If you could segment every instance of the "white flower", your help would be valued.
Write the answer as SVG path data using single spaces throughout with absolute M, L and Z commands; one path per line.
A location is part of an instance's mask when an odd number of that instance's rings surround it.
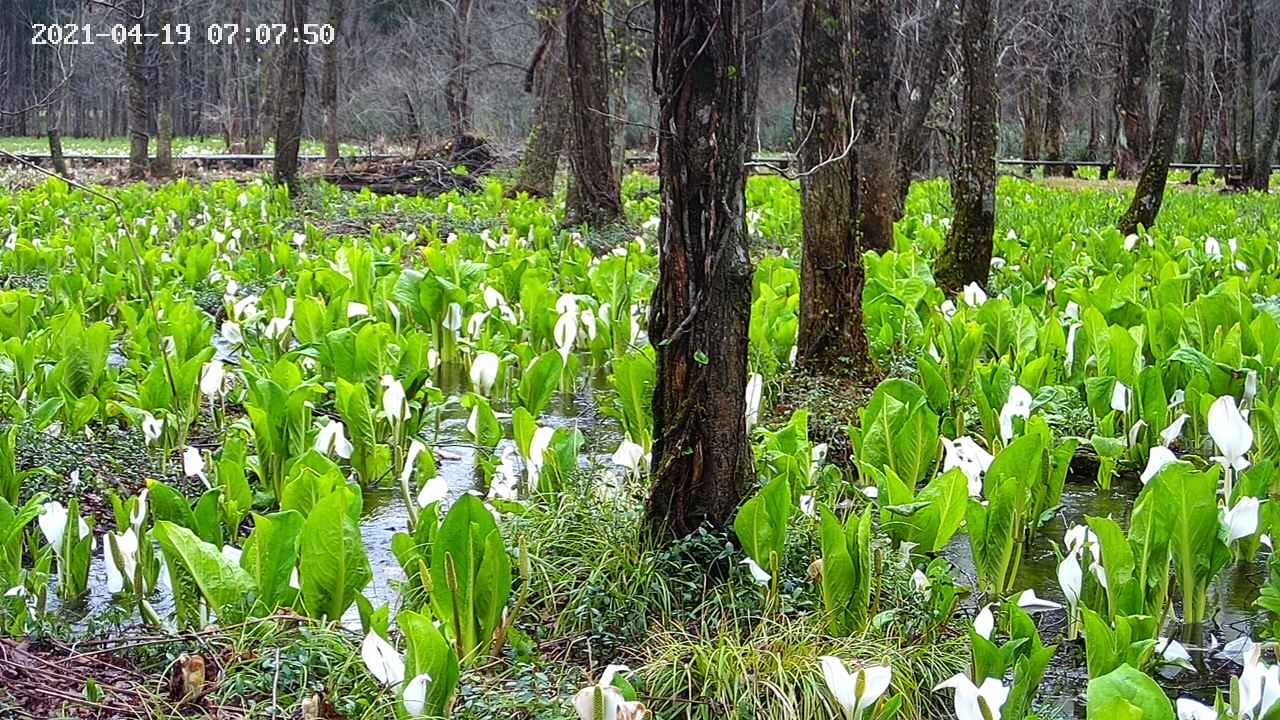
M 1013 418 L 1018 417 L 1025 419 L 1029 418 L 1032 402 L 1032 398 L 1029 392 L 1019 385 L 1013 385 L 1010 389 L 1006 402 L 1002 408 L 999 417 L 999 423 L 1002 440 L 1007 444 L 1013 437 Z
M 1260 505 L 1260 499 L 1249 496 L 1245 496 L 1240 498 L 1232 508 L 1224 512 L 1221 519 L 1221 523 L 1227 530 L 1227 543 L 1253 535 L 1258 530 L 1258 513 Z
M 47 542 L 54 550 L 57 555 L 61 556 L 63 538 L 68 520 L 68 511 L 62 504 L 56 501 L 50 501 L 42 505 L 41 513 L 38 517 L 38 525 Z M 79 527 L 81 540 L 90 535 L 90 529 L 84 519 L 80 518 Z
M 1064 317 L 1073 320 L 1079 320 L 1080 312 L 1080 306 L 1074 301 L 1068 301 L 1064 309 Z
M 462 328 L 462 317 L 463 311 L 461 305 L 456 302 L 452 302 L 447 308 L 445 316 L 441 321 L 442 327 L 456 333 Z
M 745 414 L 747 429 L 749 430 L 757 423 L 758 419 L 763 387 L 763 377 L 758 373 L 752 373 L 747 383 L 745 396 L 746 404 Z
M 1155 446 L 1150 449 L 1147 465 L 1141 474 L 1140 479 L 1143 485 L 1147 484 L 1154 477 L 1167 465 L 1178 461 L 1177 457 L 1167 447 L 1161 446 Z
M 965 303 L 972 307 L 976 307 L 985 303 L 989 299 L 982 287 L 975 282 L 971 282 L 962 289 L 962 298 Z
M 1125 252 L 1131 252 L 1137 244 L 1139 239 L 1138 235 L 1134 233 L 1131 233 L 1125 237 L 1123 247 Z
M 620 465 L 633 472 L 637 471 L 641 468 L 645 453 L 642 446 L 627 439 L 623 439 L 616 450 L 611 457 L 611 461 L 615 464 Z
M 553 334 L 559 352 L 565 361 L 572 352 L 577 339 L 578 319 L 578 314 L 575 306 L 568 309 L 560 315 L 553 329 Z
M 362 641 L 361 656 L 368 670 L 382 684 L 389 687 L 398 685 L 403 681 L 405 669 L 403 660 L 397 651 L 385 639 L 371 631 Z
M 227 560 L 236 565 L 240 564 L 243 553 L 241 549 L 230 545 L 224 545 L 221 549 L 221 555 Z
M 911 577 L 912 586 L 914 590 L 925 595 L 929 592 L 931 585 L 929 578 L 924 572 L 917 568 L 913 573 Z
M 143 414 L 142 429 L 145 441 L 147 445 L 154 444 L 161 436 L 163 430 L 164 424 L 163 420 L 158 419 L 144 410 Z
M 992 633 L 994 629 L 995 621 L 990 605 L 985 605 L 975 617 L 973 623 L 973 628 L 976 633 L 983 638 L 990 639 Z
M 425 713 L 428 690 L 431 679 L 429 674 L 423 673 L 416 676 L 407 683 L 402 694 L 402 698 L 406 711 L 410 717 L 420 717 Z
M 542 467 L 544 463 L 544 456 L 554 435 L 554 428 L 539 426 L 535 431 L 530 443 L 529 456 L 525 458 L 527 479 L 530 488 L 536 488 Z
M 939 307 L 939 311 L 948 319 L 952 318 L 958 309 L 952 299 L 946 299 Z
M 1076 552 L 1069 552 L 1059 564 L 1057 568 L 1057 579 L 1068 605 L 1073 608 L 1078 605 L 1083 581 L 1083 573 Z
M 349 459 L 353 452 L 354 448 L 345 435 L 345 429 L 342 421 L 332 420 L 322 428 L 315 439 L 314 448 L 317 452 L 325 455 L 334 454 L 345 459 Z
M 1234 396 L 1224 395 L 1215 400 L 1208 413 L 1208 431 L 1221 455 L 1211 458 L 1226 467 L 1240 472 L 1251 465 L 1245 456 L 1251 448 L 1253 440 L 1253 432 L 1248 422 L 1238 410 Z
M 200 392 L 206 396 L 212 398 L 221 394 L 226 373 L 223 362 L 215 359 L 204 364 L 199 383 Z
M 574 695 L 572 703 L 579 716 L 580 720 L 596 720 L 595 707 L 596 694 L 600 693 L 602 700 L 603 720 L 619 720 L 619 710 L 626 702 L 621 692 L 617 688 L 594 685 L 581 689 Z
M 143 523 L 147 515 L 148 505 L 149 488 L 144 487 L 137 497 L 133 510 L 131 511 L 129 521 L 131 526 L 136 532 L 140 532 Z
M 1207 706 L 1196 700 L 1188 698 L 1178 698 L 1175 703 L 1177 720 L 1217 720 L 1218 714 L 1214 708 Z
M 808 517 L 812 518 L 816 516 L 816 498 L 812 495 L 802 495 L 799 500 L 799 504 L 798 506 L 802 514 Z
M 241 328 L 238 323 L 231 321 L 223 321 L 221 328 L 221 337 L 228 345 L 235 346 L 242 344 L 243 340 L 243 336 Z
M 740 564 L 747 566 L 753 579 L 757 584 L 764 585 L 768 585 L 772 579 L 770 573 L 766 571 L 757 563 L 753 559 L 748 557 L 742 560 Z
M 370 313 L 367 305 L 353 301 L 349 301 L 347 307 L 347 318 L 350 319 L 366 316 Z
M 1173 441 L 1179 437 L 1186 422 L 1190 417 L 1187 413 L 1182 413 L 1166 427 L 1160 433 L 1161 444 L 1167 447 L 1172 444 Z
M 483 351 L 478 353 L 473 360 L 470 370 L 470 377 L 472 385 L 478 393 L 488 396 L 496 380 L 500 363 L 498 356 L 491 352 Z
M 1114 384 L 1110 404 L 1111 408 L 1117 412 L 1124 413 L 1128 411 L 1130 392 L 1129 388 L 1123 383 L 1118 380 Z
M 189 445 L 183 453 L 183 461 L 184 475 L 188 477 L 197 477 L 205 478 L 204 468 L 205 469 L 204 459 L 198 448 Z
M 404 389 L 400 381 L 388 374 L 382 376 L 380 383 L 385 388 L 382 397 L 382 410 L 384 417 L 394 423 L 398 424 L 404 421 L 408 414 L 408 407 Z
M 1020 594 L 1017 602 L 1019 607 L 1031 613 L 1049 610 L 1061 609 L 1062 605 L 1058 603 L 1037 597 L 1034 589 L 1027 589 Z
M 132 584 L 136 571 L 136 559 L 139 546 L 138 538 L 133 529 L 129 528 L 122 534 L 109 533 L 106 540 L 103 544 L 104 566 L 107 577 L 107 586 L 109 593 L 114 594 L 122 592 L 126 584 Z M 123 565 L 118 567 L 112 548 L 113 545 L 117 548 Z
M 1009 690 L 997 678 L 988 678 L 978 687 L 964 673 L 959 673 L 933 688 L 935 692 L 944 688 L 952 688 L 955 692 L 953 707 L 957 720 L 1000 720 L 1000 709 L 1008 698 Z
M 1183 662 L 1190 663 L 1192 659 L 1185 646 L 1176 640 L 1161 636 L 1158 640 L 1154 648 L 1155 652 L 1166 662 L 1175 663 Z
M 1222 255 L 1222 250 L 1219 242 L 1214 236 L 1207 236 L 1204 242 L 1204 251 L 1207 256 L 1212 259 L 1217 260 L 1221 259 Z
M 858 669 L 853 674 L 849 673 L 840 659 L 830 656 L 824 656 L 820 658 L 824 679 L 829 690 L 843 710 L 847 718 L 859 717 L 867 709 L 873 706 L 888 689 L 891 681 L 892 673 L 890 666 L 871 666 Z
M 448 483 L 443 477 L 436 475 L 428 480 L 423 486 L 418 496 L 417 500 L 420 507 L 425 507 L 431 503 L 444 499 L 448 493 Z M 495 475 L 495 484 L 498 481 Z M 491 485 L 491 497 L 493 487 Z
M 944 454 L 943 473 L 953 468 L 959 468 L 967 478 L 969 495 L 973 497 L 980 497 L 982 489 L 982 476 L 989 468 L 995 458 L 968 436 L 958 438 L 953 441 L 945 437 L 941 439 L 944 446 Z

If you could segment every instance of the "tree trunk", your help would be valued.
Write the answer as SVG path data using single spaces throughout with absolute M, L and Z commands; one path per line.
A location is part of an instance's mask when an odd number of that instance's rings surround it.
M 156 120 L 157 152 L 152 165 L 152 174 L 157 177 L 167 177 L 173 173 L 172 147 L 173 135 L 173 116 L 172 109 L 177 89 L 176 80 L 176 68 L 177 58 L 174 45 L 159 43 L 157 47 L 158 61 L 158 76 L 156 86 L 160 92 L 152 94 L 157 107 Z M 162 4 L 158 9 L 156 23 L 157 28 L 173 23 L 173 4 Z
M 321 107 L 324 120 L 325 160 L 331 166 L 336 164 L 340 156 L 337 107 L 338 103 L 339 46 L 336 40 L 323 47 L 323 64 L 321 88 Z M 329 0 L 328 23 L 335 31 L 337 37 L 341 37 L 341 29 L 344 23 L 346 8 L 346 0 Z
M 139 38 L 140 42 L 128 41 L 125 48 L 125 67 L 127 78 L 128 130 L 130 137 L 130 153 L 127 174 L 130 179 L 140 179 L 146 176 L 149 145 L 147 84 L 145 38 Z M 129 0 L 125 6 L 126 24 L 142 23 L 145 10 L 144 0 Z
M 864 249 L 884 252 L 893 248 L 893 228 L 897 213 L 896 178 L 897 159 L 893 147 L 890 123 L 897 119 L 892 100 L 890 7 L 887 0 L 854 0 L 854 44 L 853 73 L 858 105 L 858 122 L 856 164 L 858 200 L 856 207 L 861 245 Z M 836 137 L 832 142 L 840 143 L 842 139 Z
M 918 166 L 928 138 L 933 134 L 926 132 L 925 126 L 942 73 L 942 65 L 950 45 L 952 17 L 955 5 L 952 0 L 938 2 L 931 17 L 927 36 L 922 47 L 928 48 L 914 81 L 909 106 L 898 140 L 897 192 L 894 219 L 900 219 L 903 215 L 906 199 L 913 173 Z
M 1216 90 L 1216 122 L 1214 140 L 1214 163 L 1218 165 L 1220 176 L 1227 177 L 1228 168 L 1233 162 L 1233 148 L 1231 130 L 1231 111 L 1234 104 L 1234 95 L 1232 91 L 1234 77 L 1228 68 L 1228 62 L 1225 49 L 1215 60 L 1214 69 L 1214 86 Z
M 756 73 L 754 50 L 762 0 L 655 0 L 653 78 L 659 101 L 660 246 L 659 279 L 651 302 L 650 333 L 658 362 L 654 398 L 653 488 L 646 509 L 647 522 L 659 537 L 684 537 L 704 525 L 723 527 L 730 522 L 754 470 L 744 417 L 752 272 L 745 221 L 745 168 L 753 125 Z
M 854 131 L 852 112 L 853 90 L 848 79 L 848 68 L 853 64 L 849 38 L 852 21 L 848 0 L 804 0 L 802 11 L 795 136 L 803 139 L 797 150 L 803 215 L 803 259 L 801 263 L 800 319 L 798 341 L 798 364 L 818 370 L 845 369 L 862 370 L 868 362 L 868 350 L 862 320 L 861 296 L 864 279 L 859 232 L 857 224 L 860 182 L 850 141 Z
M 450 45 L 452 64 L 445 90 L 446 107 L 450 117 L 451 128 L 455 142 L 468 134 L 472 125 L 472 112 L 469 100 L 470 50 L 469 32 L 472 6 L 472 0 L 455 0 L 453 7 L 452 29 L 450 35 Z
M 611 149 L 612 143 L 609 113 L 609 70 L 601 0 L 565 0 L 566 56 L 572 105 L 571 119 L 573 136 L 570 157 L 574 177 L 567 200 L 566 219 L 571 224 L 587 223 L 605 224 L 621 217 L 622 209 L 619 185 L 612 167 Z
M 1034 85 L 1025 91 L 1020 103 L 1020 112 L 1023 129 L 1022 155 L 1024 160 L 1035 160 L 1040 159 L 1041 153 L 1042 119 L 1039 107 L 1039 78 L 1033 81 Z M 1032 177 L 1034 170 L 1034 165 L 1023 165 L 1023 172 L 1025 177 Z
M 957 135 L 958 147 L 953 148 L 952 175 L 951 181 L 954 210 L 954 218 L 935 266 L 935 281 L 946 293 L 955 293 L 970 282 L 986 285 L 992 253 L 996 206 L 995 199 L 996 180 L 997 98 L 995 80 L 995 29 L 992 0 L 962 0 L 960 37 L 961 89 L 960 127 Z
M 69 177 L 68 169 L 65 160 L 61 139 L 61 132 L 55 116 L 51 117 L 55 122 L 51 123 L 47 131 L 51 162 L 54 172 L 63 177 Z
M 541 39 L 529 72 L 526 76 L 525 90 L 535 95 L 534 119 L 526 147 L 521 159 L 519 177 L 513 189 L 514 193 L 523 192 L 536 197 L 549 197 L 553 195 L 560 154 L 564 146 L 570 110 L 568 95 L 568 81 L 564 56 L 564 32 L 560 0 L 540 0 L 536 13 Z
M 246 107 L 250 108 L 251 116 L 246 125 L 246 153 L 257 154 L 263 152 L 267 138 L 269 120 L 274 118 L 276 109 L 279 104 L 275 100 L 274 93 L 285 91 L 283 80 L 285 74 L 280 61 L 284 54 L 282 50 L 273 46 L 267 46 L 259 60 L 259 69 L 257 81 L 256 108 L 246 89 Z M 277 87 L 272 87 L 273 80 L 277 83 Z
M 274 182 L 286 184 L 293 188 L 297 187 L 297 180 L 306 84 L 306 45 L 287 42 L 281 45 L 281 54 L 279 91 L 281 95 L 276 110 L 274 173 Z M 301 28 L 306 21 L 307 11 L 306 0 L 284 0 L 283 22 L 291 28 Z
M 1277 74 L 1269 89 L 1270 101 L 1270 107 L 1268 115 L 1267 130 L 1256 152 L 1256 160 L 1252 168 L 1252 172 L 1248 178 L 1248 186 L 1253 189 L 1265 192 L 1269 190 L 1270 178 L 1272 171 L 1272 159 L 1275 155 L 1277 144 L 1280 140 L 1280 74 Z
M 628 108 L 627 90 L 630 64 L 632 53 L 630 32 L 626 22 L 629 4 L 627 0 L 609 0 L 611 17 L 608 40 L 610 71 L 610 108 L 612 127 L 612 164 L 619 186 L 625 173 L 626 163 L 626 139 Z
M 1121 130 L 1116 139 L 1116 177 L 1131 178 L 1138 174 L 1149 151 L 1150 140 L 1149 111 L 1146 96 L 1146 85 L 1150 70 L 1150 45 L 1154 28 L 1155 12 L 1151 0 L 1127 0 L 1118 19 L 1120 58 L 1120 69 L 1117 81 L 1117 108 L 1121 123 Z
M 1186 92 L 1187 129 L 1186 134 L 1186 145 L 1183 156 L 1185 163 L 1198 164 L 1202 162 L 1206 130 L 1205 93 L 1205 65 L 1201 49 L 1197 48 L 1194 52 L 1190 53 Z
M 1044 119 L 1044 134 L 1043 138 L 1045 159 L 1053 163 L 1044 167 L 1045 176 L 1071 177 L 1072 172 L 1069 166 L 1063 164 L 1064 156 L 1063 94 L 1068 91 L 1066 79 L 1057 59 L 1052 59 L 1047 74 L 1047 86 L 1045 90 Z
M 1165 54 L 1160 80 L 1160 106 L 1150 155 L 1142 170 L 1131 204 L 1117 224 L 1122 233 L 1135 233 L 1139 225 L 1149 228 L 1154 224 L 1161 206 L 1166 187 L 1170 163 L 1176 144 L 1182 109 L 1182 99 L 1186 78 L 1186 49 L 1190 0 L 1170 0 L 1168 26 L 1165 42 Z

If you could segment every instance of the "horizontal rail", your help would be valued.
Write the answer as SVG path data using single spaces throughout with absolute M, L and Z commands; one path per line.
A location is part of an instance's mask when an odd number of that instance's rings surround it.
M 260 163 L 274 160 L 274 155 L 268 154 L 207 154 L 203 155 L 173 155 L 173 161 L 213 163 Z M 64 159 L 68 161 L 97 162 L 103 163 L 129 161 L 129 154 L 96 154 L 68 152 L 63 154 Z M 362 155 L 340 156 L 339 160 L 343 162 L 357 162 L 387 160 L 400 157 L 396 155 L 382 154 L 380 155 Z M 29 162 L 38 162 L 51 160 L 50 153 L 11 153 L 17 157 Z M 324 155 L 307 154 L 298 156 L 300 161 L 322 161 L 326 159 Z M 0 156 L 0 163 L 9 160 L 5 156 Z

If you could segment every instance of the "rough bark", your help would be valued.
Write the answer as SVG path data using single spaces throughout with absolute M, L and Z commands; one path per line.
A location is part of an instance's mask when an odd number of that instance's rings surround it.
M 861 244 L 864 249 L 884 252 L 893 248 L 893 228 L 897 213 L 896 179 L 897 161 L 894 150 L 891 122 L 897 119 L 892 100 L 890 7 L 888 0 L 855 0 L 853 22 L 854 51 L 853 71 L 858 107 L 858 125 L 856 155 L 858 202 L 856 207 Z
M 306 84 L 306 48 L 300 43 L 283 43 L 280 50 L 281 54 L 279 91 L 281 95 L 276 110 L 274 176 L 275 182 L 287 184 L 296 188 Z M 306 0 L 284 0 L 283 21 L 287 26 L 299 28 L 306 22 L 307 11 Z
M 324 148 L 326 162 L 331 166 L 336 163 L 340 156 L 338 121 L 338 111 L 339 43 L 336 41 L 323 47 L 323 62 L 320 103 L 324 122 Z M 340 38 L 345 18 L 346 8 L 346 0 L 330 0 L 327 21 Z
M 469 35 L 472 5 L 472 0 L 454 0 L 452 26 L 449 40 L 452 63 L 445 90 L 445 102 L 450 118 L 451 129 L 456 140 L 467 135 L 472 125 L 472 111 L 469 99 L 470 51 L 470 40 Z
M 1199 164 L 1202 160 L 1206 133 L 1205 82 L 1203 53 L 1197 48 L 1189 54 L 1189 64 L 1185 94 L 1187 119 L 1186 142 L 1183 158 L 1186 163 Z
M 1063 96 L 1067 89 L 1065 74 L 1055 58 L 1047 71 L 1047 85 L 1044 98 L 1043 149 L 1044 158 L 1054 164 L 1044 166 L 1044 175 L 1049 176 L 1069 177 L 1072 173 L 1071 168 L 1060 163 L 1064 160 L 1064 149 Z
M 1243 169 L 1242 174 L 1246 187 L 1254 176 L 1257 159 L 1256 141 L 1257 137 L 1257 73 L 1254 37 L 1255 5 L 1254 0 L 1237 0 L 1237 14 L 1235 19 L 1238 29 L 1238 71 L 1241 80 L 1240 119 L 1238 130 L 1240 134 L 1239 147 Z
M 632 38 L 626 22 L 628 11 L 629 0 L 609 0 L 610 18 L 608 41 L 610 69 L 610 108 L 612 127 L 612 165 L 620 185 L 625 169 L 626 137 L 628 109 L 627 86 L 632 50 L 631 46 Z
M 1146 86 L 1150 71 L 1150 49 L 1155 19 L 1155 10 L 1150 0 L 1126 0 L 1117 20 L 1120 54 L 1119 73 L 1116 86 L 1117 106 L 1121 129 L 1116 138 L 1115 160 L 1117 178 L 1131 178 L 1138 174 L 1149 151 L 1150 142 L 1149 111 L 1146 96 Z
M 795 136 L 804 140 L 797 149 L 803 216 L 803 259 L 801 263 L 800 317 L 797 360 L 800 365 L 819 370 L 850 369 L 856 372 L 867 365 L 868 351 L 862 320 L 861 296 L 864 279 L 859 228 L 857 223 L 860 185 L 856 159 L 848 142 L 854 131 L 852 112 L 853 90 L 847 78 L 852 59 L 848 33 L 852 22 L 848 0 L 805 0 L 802 8 Z
M 1277 144 L 1280 140 L 1280 74 L 1278 72 L 1269 89 L 1270 105 L 1267 124 L 1267 129 L 1256 152 L 1256 160 L 1248 180 L 1249 188 L 1266 192 L 1269 188 L 1272 171 L 1272 159 L 1275 155 Z
M 992 0 L 962 0 L 960 38 L 961 90 L 957 146 L 952 149 L 951 185 L 954 210 L 953 222 L 935 265 L 935 281 L 945 292 L 955 293 L 968 283 L 986 284 L 991 260 L 995 219 L 997 100 L 995 81 L 995 28 Z
M 554 183 L 569 122 L 570 103 L 568 96 L 568 82 L 564 54 L 564 33 L 560 0 L 540 0 L 536 13 L 541 40 L 533 62 L 531 73 L 526 76 L 526 91 L 535 95 L 534 119 L 525 150 L 521 157 L 519 177 L 512 191 L 527 193 L 532 196 L 549 197 L 554 193 Z
M 1190 0 L 1172 0 L 1169 7 L 1168 28 L 1165 41 L 1165 54 L 1160 75 L 1160 105 L 1150 154 L 1139 178 L 1131 204 L 1118 223 L 1119 230 L 1126 234 L 1135 232 L 1139 225 L 1150 228 L 1155 222 L 1164 196 L 1169 169 L 1178 136 L 1178 127 L 1182 113 L 1182 99 L 1186 78 L 1186 50 Z
M 68 169 L 65 160 L 61 138 L 61 132 L 58 124 L 54 123 L 49 126 L 47 136 L 49 145 L 51 162 L 54 172 L 63 177 L 69 177 Z
M 156 103 L 156 156 L 151 165 L 152 174 L 157 177 L 167 177 L 173 173 L 173 114 L 172 110 L 177 87 L 177 58 L 174 45 L 157 44 L 157 93 L 153 93 L 153 99 Z M 160 28 L 173 23 L 173 5 L 167 3 L 160 6 L 156 16 L 156 27 Z
M 1043 120 L 1040 109 L 1039 80 L 1035 79 L 1033 86 L 1026 91 L 1021 99 L 1020 106 L 1020 113 L 1023 129 L 1022 156 L 1024 160 L 1035 160 L 1041 158 L 1041 147 Z M 1034 171 L 1034 165 L 1023 165 L 1023 172 L 1026 177 L 1031 177 Z
M 918 166 L 929 135 L 925 131 L 925 126 L 942 73 L 942 66 L 950 44 L 955 3 L 949 0 L 945 0 L 936 4 L 930 20 L 928 33 L 923 45 L 926 50 L 915 79 L 907 111 L 898 140 L 897 197 L 895 207 L 895 220 L 902 217 L 913 172 Z
M 622 210 L 619 185 L 612 166 L 612 131 L 609 113 L 609 70 L 601 0 L 565 0 L 566 58 L 572 106 L 571 118 L 572 132 L 570 163 L 574 177 L 567 199 L 566 218 L 569 223 L 607 224 L 621 216 Z
M 1234 103 L 1233 80 L 1225 49 L 1215 59 L 1213 74 L 1214 80 L 1216 116 L 1214 136 L 1214 161 L 1220 168 L 1219 173 L 1225 177 L 1227 167 L 1233 163 L 1233 147 L 1231 131 L 1232 108 Z
M 134 179 L 145 178 L 147 169 L 149 138 L 148 87 L 146 68 L 146 37 L 141 37 L 138 42 L 128 41 L 125 48 L 125 68 L 126 74 L 128 131 L 130 138 L 130 150 L 127 177 Z M 145 0 L 129 0 L 124 6 L 127 24 L 142 23 L 145 13 Z
M 762 0 L 655 0 L 653 75 L 659 106 L 660 243 L 659 280 L 651 302 L 650 332 L 658 363 L 653 405 L 655 427 L 652 459 L 653 487 L 646 509 L 647 523 L 658 537 L 684 537 L 704 524 L 721 528 L 730 522 L 754 472 L 744 415 L 752 268 L 748 252 L 745 219 L 745 163 L 749 154 L 755 95 L 754 38 Z

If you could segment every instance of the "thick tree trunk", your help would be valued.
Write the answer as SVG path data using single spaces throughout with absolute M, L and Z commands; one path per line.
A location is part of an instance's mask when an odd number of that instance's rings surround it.
M 1041 147 L 1043 120 L 1040 110 L 1039 86 L 1040 80 L 1035 78 L 1033 86 L 1025 91 L 1020 103 L 1020 113 L 1023 129 L 1022 156 L 1024 160 L 1036 160 L 1041 159 Z M 1034 165 L 1023 165 L 1024 176 L 1029 178 L 1034 174 Z
M 1184 161 L 1191 164 L 1198 164 L 1202 162 L 1206 130 L 1205 65 L 1202 51 L 1198 48 L 1189 54 L 1189 66 L 1187 76 L 1186 99 L 1187 124 L 1186 137 L 1186 145 L 1183 156 Z
M 173 115 L 172 110 L 177 88 L 176 82 L 177 58 L 174 46 L 157 43 L 158 64 L 157 93 L 153 93 L 153 98 L 156 102 L 156 156 L 152 164 L 152 174 L 157 177 L 167 177 L 173 173 L 172 147 L 173 141 Z M 173 23 L 173 8 L 171 4 L 163 4 L 157 13 L 156 28 L 163 27 Z
M 745 400 L 752 269 L 748 251 L 745 218 L 745 168 L 753 125 L 756 74 L 754 48 L 762 0 L 655 0 L 654 84 L 659 98 L 659 165 L 661 202 L 659 280 L 651 301 L 650 336 L 658 358 L 654 400 L 653 488 L 646 510 L 648 524 L 660 537 L 684 537 L 705 524 L 721 528 L 730 522 L 754 470 L 745 418 Z
M 49 126 L 47 134 L 50 152 L 51 162 L 54 172 L 63 177 L 68 177 L 69 175 L 63 151 L 61 136 L 61 132 L 58 123 L 54 122 Z M 56 121 L 56 115 L 51 118 Z
M 804 0 L 802 11 L 795 136 L 804 140 L 797 149 L 803 214 L 803 258 L 801 265 L 800 322 L 798 340 L 798 364 L 820 370 L 843 369 L 862 370 L 869 361 L 862 319 L 861 297 L 864 279 L 858 223 L 860 182 L 850 141 L 853 136 L 853 91 L 847 73 L 853 61 L 849 40 L 851 20 L 848 0 Z
M 297 184 L 303 113 L 306 85 L 306 47 L 300 43 L 283 43 L 281 47 L 282 59 L 280 64 L 279 101 L 277 105 L 275 133 L 274 177 L 275 183 L 284 183 L 295 189 Z M 306 21 L 307 11 L 306 0 L 284 0 L 283 22 L 291 28 L 301 28 Z
M 1139 225 L 1149 228 L 1155 223 L 1165 192 L 1169 169 L 1178 136 L 1178 127 L 1182 112 L 1182 99 L 1186 78 L 1186 50 L 1190 0 L 1171 0 L 1165 46 L 1165 53 L 1160 81 L 1160 106 L 1150 155 L 1142 171 L 1131 204 L 1118 223 L 1119 230 L 1126 234 L 1136 232 Z
M 555 179 L 569 121 L 570 104 L 568 96 L 568 81 L 564 55 L 564 32 L 560 0 L 540 0 L 536 11 L 541 40 L 533 60 L 531 70 L 526 76 L 525 90 L 535 95 L 534 119 L 526 147 L 521 159 L 519 175 L 512 192 L 524 192 L 536 197 L 549 197 L 554 193 Z
M 337 40 L 323 47 L 323 63 L 321 89 L 321 106 L 324 123 L 325 160 L 331 166 L 337 162 L 340 154 L 337 110 L 338 102 L 339 46 Z M 339 38 L 344 23 L 346 8 L 346 0 L 330 0 L 327 21 Z
M 469 35 L 472 6 L 472 0 L 455 0 L 453 7 L 452 29 L 450 35 L 450 47 L 452 59 L 452 65 L 445 89 L 446 107 L 450 117 L 451 129 L 456 142 L 468 134 L 472 125 L 472 109 L 469 101 L 470 49 L 470 40 Z
M 953 148 L 951 185 L 955 216 L 935 266 L 935 281 L 945 292 L 955 293 L 968 283 L 987 284 L 992 253 L 996 205 L 996 178 L 997 98 L 995 80 L 995 26 L 992 0 L 962 0 L 960 40 L 962 85 L 958 147 Z
M 1085 160 L 1098 160 L 1101 153 L 1101 132 L 1097 98 L 1099 93 L 1100 84 L 1096 77 L 1092 77 L 1089 82 L 1090 95 L 1089 108 L 1088 140 L 1085 150 Z
M 1118 18 L 1120 66 L 1117 82 L 1117 106 L 1121 127 L 1116 139 L 1116 175 L 1120 178 L 1131 178 L 1138 174 L 1149 151 L 1150 141 L 1149 112 L 1146 96 L 1146 85 L 1150 71 L 1150 49 L 1156 12 L 1150 0 L 1126 0 Z
M 275 93 L 285 92 L 284 81 L 285 72 L 281 66 L 284 53 L 281 49 L 268 45 L 259 59 L 259 68 L 257 82 L 256 107 L 246 91 L 246 107 L 250 108 L 251 116 L 246 125 L 246 153 L 259 154 L 265 148 L 269 124 L 273 122 L 277 105 Z M 277 83 L 277 87 L 272 87 L 273 80 Z
M 897 166 L 891 123 L 898 119 L 892 101 L 890 5 L 887 0 L 854 0 L 854 44 L 853 73 L 858 105 L 858 123 L 856 159 L 858 202 L 856 208 L 862 248 L 882 252 L 892 249 L 894 222 L 897 216 L 896 172 Z
M 1215 60 L 1213 75 L 1216 92 L 1216 119 L 1214 135 L 1214 163 L 1219 166 L 1219 173 L 1225 178 L 1229 166 L 1233 163 L 1234 158 L 1231 128 L 1231 119 L 1234 102 L 1233 86 L 1234 78 L 1230 71 L 1225 49 Z
M 1064 159 L 1064 150 L 1063 95 L 1068 91 L 1066 78 L 1058 60 L 1053 59 L 1047 72 L 1047 86 L 1045 90 L 1043 147 L 1045 159 L 1053 163 L 1044 167 L 1045 176 L 1069 177 L 1072 173 L 1070 167 L 1061 164 Z
M 1263 137 L 1256 154 L 1256 160 L 1252 168 L 1252 172 L 1248 178 L 1248 184 L 1250 188 L 1265 192 L 1269 190 L 1270 178 L 1272 171 L 1272 159 L 1275 155 L 1277 144 L 1280 140 L 1280 74 L 1277 74 L 1269 89 L 1270 103 L 1267 124 L 1267 130 Z
M 127 78 L 128 130 L 130 138 L 130 153 L 127 173 L 129 178 L 140 179 L 146 176 L 149 146 L 148 117 L 149 102 L 147 96 L 146 50 L 145 37 L 136 42 L 128 41 L 125 48 L 125 69 Z M 145 12 L 145 3 L 141 0 L 129 0 L 125 6 L 126 24 L 142 23 Z
M 567 200 L 566 219 L 571 224 L 588 223 L 601 225 L 621 217 L 622 209 L 619 185 L 612 166 L 612 135 L 609 114 L 609 71 L 601 0 L 565 0 L 566 56 L 572 105 L 572 139 L 570 157 L 574 177 Z
M 629 0 L 609 0 L 610 18 L 608 42 L 610 69 L 610 108 L 612 127 L 612 165 L 620 186 L 626 167 L 626 139 L 628 108 L 627 91 L 632 50 L 631 45 L 632 39 L 626 22 Z

